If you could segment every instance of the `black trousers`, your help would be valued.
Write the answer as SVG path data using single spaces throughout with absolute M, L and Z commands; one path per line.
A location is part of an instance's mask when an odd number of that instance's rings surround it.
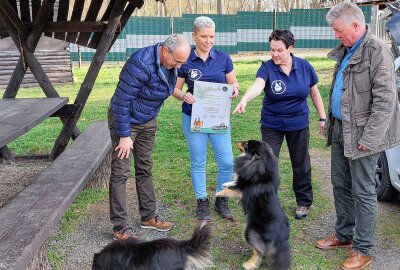
M 270 145 L 275 155 L 279 158 L 279 154 L 283 141 L 284 137 L 287 143 L 291 161 L 293 173 L 293 190 L 296 197 L 297 206 L 311 206 L 313 199 L 313 194 L 311 180 L 311 166 L 308 148 L 309 148 L 309 131 L 308 127 L 304 129 L 293 131 L 279 131 L 268 128 L 262 125 L 261 128 L 262 140 Z

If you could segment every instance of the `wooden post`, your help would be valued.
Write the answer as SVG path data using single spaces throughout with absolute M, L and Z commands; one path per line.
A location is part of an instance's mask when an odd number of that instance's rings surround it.
M 81 46 L 77 45 L 78 51 L 78 66 L 80 69 L 82 65 L 81 52 L 80 47 Z
M 58 94 L 35 56 L 26 45 L 25 40 L 21 39 L 18 33 L 11 22 L 10 23 L 10 18 L 6 18 L 6 14 L 0 9 L 0 20 L 6 27 L 12 39 L 17 47 L 18 48 L 22 47 L 23 52 L 22 50 L 21 54 L 24 54 L 24 58 L 26 61 L 32 73 L 35 77 L 41 87 L 46 94 L 46 96 L 58 96 Z M 50 0 L 53 1 L 55 0 Z
M 54 6 L 55 0 L 47 0 L 44 1 L 34 22 L 32 28 L 32 30 L 27 37 L 26 46 L 33 52 L 36 48 L 44 28 L 50 15 L 52 11 Z M 9 83 L 5 92 L 4 93 L 3 98 L 14 98 L 26 73 L 26 67 L 22 52 L 21 51 L 21 56 L 15 68 Z M 58 97 L 58 93 L 57 95 L 51 97 Z
M 50 155 L 50 159 L 55 159 L 61 154 L 68 144 L 72 131 L 76 124 L 82 112 L 84 106 L 92 89 L 101 67 L 104 61 L 105 56 L 112 42 L 124 10 L 127 0 L 117 0 L 112 10 L 108 24 L 102 36 L 88 71 L 79 91 L 74 104 L 79 104 L 81 105 L 74 117 L 70 118 L 66 121 Z

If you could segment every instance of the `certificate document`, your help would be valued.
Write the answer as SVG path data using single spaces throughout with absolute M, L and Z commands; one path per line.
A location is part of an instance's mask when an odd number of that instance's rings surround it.
M 200 81 L 194 81 L 194 89 L 193 93 L 197 101 L 192 106 L 191 125 L 190 130 L 191 132 L 214 133 L 227 133 L 229 128 L 230 113 L 231 105 L 231 98 L 233 91 L 233 86 L 228 84 L 215 83 Z

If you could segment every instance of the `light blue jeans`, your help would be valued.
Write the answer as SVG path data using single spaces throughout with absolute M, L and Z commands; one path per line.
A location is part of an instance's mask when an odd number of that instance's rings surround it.
M 233 157 L 230 130 L 225 134 L 198 133 L 194 132 L 190 132 L 190 123 L 191 117 L 182 112 L 182 128 L 188 144 L 191 164 L 191 172 L 192 182 L 196 199 L 202 199 L 207 198 L 206 179 L 206 172 L 205 172 L 207 157 L 207 152 L 208 140 L 210 140 L 216 159 L 218 169 L 217 176 L 217 182 L 216 193 L 223 189 L 222 185 L 226 182 L 232 181 L 233 169 Z

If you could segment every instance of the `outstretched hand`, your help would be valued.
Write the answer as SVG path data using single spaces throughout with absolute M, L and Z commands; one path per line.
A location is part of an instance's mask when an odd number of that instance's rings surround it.
M 232 114 L 238 113 L 242 114 L 246 112 L 246 110 L 247 102 L 242 100 L 237 104 L 237 105 L 235 109 L 233 110 Z

